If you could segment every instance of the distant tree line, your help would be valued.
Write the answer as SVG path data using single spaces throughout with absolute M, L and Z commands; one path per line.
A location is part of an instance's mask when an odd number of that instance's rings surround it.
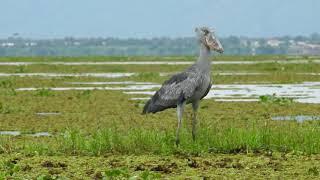
M 195 38 L 188 37 L 180 38 L 165 38 L 138 39 L 130 38 L 126 39 L 112 38 L 81 38 L 67 37 L 60 39 L 42 39 L 40 40 L 24 38 L 15 36 L 4 39 L 0 39 L 0 56 L 89 56 L 93 55 L 98 56 L 116 56 L 147 55 L 163 56 L 176 55 L 194 55 L 198 53 L 198 46 Z M 310 52 L 308 51 L 297 51 L 301 48 L 312 48 L 313 52 L 320 54 L 320 33 L 315 33 L 308 36 L 300 36 L 292 37 L 288 36 L 272 38 L 254 38 L 230 36 L 230 37 L 221 38 L 221 41 L 225 49 L 225 54 L 232 55 L 265 54 L 291 54 L 305 52 Z M 317 47 L 319 44 L 319 53 Z

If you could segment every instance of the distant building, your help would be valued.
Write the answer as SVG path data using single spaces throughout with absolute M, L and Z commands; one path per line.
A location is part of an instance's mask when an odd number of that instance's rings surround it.
M 15 44 L 11 42 L 5 42 L 0 45 L 3 47 L 11 47 L 15 46 Z
M 260 47 L 260 45 L 259 41 L 253 41 L 252 45 L 253 45 L 254 48 Z
M 308 55 L 306 54 L 311 55 L 320 55 L 320 44 L 309 44 L 305 42 L 300 42 L 302 41 L 296 43 L 296 44 L 289 47 L 289 53 L 292 54 L 301 54 Z
M 27 42 L 26 41 L 25 46 L 36 46 L 38 44 L 35 42 Z
M 273 47 L 277 47 L 282 43 L 284 43 L 282 41 L 275 39 L 270 39 L 272 40 L 268 40 L 267 43 L 269 46 Z
M 296 45 L 296 42 L 293 40 L 289 40 L 290 45 Z

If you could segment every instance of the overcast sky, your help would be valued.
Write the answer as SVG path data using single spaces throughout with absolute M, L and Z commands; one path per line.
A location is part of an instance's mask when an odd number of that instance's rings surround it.
M 118 37 L 123 38 L 130 37 L 145 38 L 165 36 L 174 37 L 193 36 L 193 27 L 206 25 L 215 28 L 217 32 L 220 36 L 236 35 L 238 36 L 242 35 L 252 37 L 269 37 L 283 35 L 307 35 L 313 32 L 320 32 L 320 0 L 0 0 L 0 38 L 7 37 L 15 33 L 19 33 L 22 37 L 43 38 L 51 38 L 68 36 L 81 37 Z

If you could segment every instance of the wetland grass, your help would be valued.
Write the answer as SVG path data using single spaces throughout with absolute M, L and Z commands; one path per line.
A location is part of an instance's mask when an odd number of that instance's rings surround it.
M 177 148 L 174 143 L 176 122 L 174 109 L 146 116 L 140 115 L 143 101 L 131 101 L 132 96 L 121 91 L 49 91 L 46 87 L 65 87 L 67 82 L 126 81 L 149 82 L 160 84 L 168 77 L 160 76 L 159 72 L 173 73 L 185 68 L 185 65 L 121 66 L 78 66 L 68 67 L 61 65 L 47 66 L 43 64 L 17 67 L 0 67 L 0 72 L 55 72 L 59 73 L 112 72 L 138 72 L 139 74 L 129 77 L 110 78 L 86 77 L 0 77 L 0 131 L 17 131 L 22 133 L 16 136 L 0 135 L 0 179 L 12 178 L 21 179 L 103 179 L 118 178 L 155 179 L 159 178 L 184 179 L 218 179 L 225 178 L 238 179 L 242 177 L 250 179 L 293 179 L 314 179 L 319 178 L 320 162 L 320 122 L 315 120 L 299 122 L 293 121 L 276 121 L 271 118 L 275 116 L 319 116 L 319 105 L 298 103 L 266 95 L 261 97 L 261 102 L 217 102 L 211 99 L 203 100 L 200 109 L 197 141 L 193 141 L 191 135 L 191 109 L 188 105 L 183 121 L 183 128 L 181 134 L 181 145 Z M 214 84 L 241 84 L 257 82 L 280 83 L 288 84 L 309 81 L 320 81 L 320 76 L 312 76 L 298 73 L 319 72 L 319 64 L 288 64 L 267 63 L 248 65 L 213 65 L 213 71 L 239 71 L 268 73 L 267 75 L 213 76 Z M 193 61 L 194 57 L 56 57 L 48 58 L 44 57 L 0 58 L 1 62 L 28 61 L 42 61 L 46 62 L 59 61 L 71 62 L 76 61 L 178 61 L 182 60 Z M 219 56 L 216 60 L 246 60 L 312 60 L 320 57 L 268 56 Z M 29 137 L 30 132 L 49 132 L 52 136 L 46 137 Z M 39 91 L 15 91 L 16 88 L 35 87 Z M 59 116 L 55 115 L 39 116 L 40 112 L 58 112 Z M 87 85 L 73 84 L 66 85 L 80 87 Z
M 317 137 L 320 137 L 320 126 L 308 127 L 298 124 L 295 128 L 283 126 L 279 127 L 253 127 L 245 129 L 232 127 L 223 129 L 201 127 L 196 141 L 194 142 L 190 136 L 190 132 L 184 130 L 182 134 L 182 143 L 178 148 L 174 144 L 174 133 L 171 131 L 165 131 L 159 132 L 150 130 L 136 129 L 121 133 L 116 130 L 109 129 L 96 132 L 88 136 L 78 131 L 67 131 L 59 138 L 59 142 L 63 142 L 60 151 L 79 154 L 92 155 L 100 155 L 114 152 L 124 154 L 141 154 L 150 153 L 158 155 L 171 155 L 177 153 L 197 154 L 216 153 L 250 153 L 262 151 L 293 152 L 309 154 L 315 154 L 320 153 L 320 143 Z
M 163 72 L 179 72 L 190 66 L 190 64 L 186 65 L 181 64 L 173 65 L 165 65 L 151 64 L 129 65 L 119 65 L 115 64 L 97 65 L 80 65 L 76 66 L 66 65 L 57 65 L 35 64 L 36 65 L 20 66 L 0 66 L 0 73 L 41 73 L 45 72 L 50 73 L 82 73 L 86 72 L 95 73 L 100 73 L 107 72 L 111 73 L 136 72 L 143 73 L 152 72 L 156 73 Z M 213 64 L 212 67 L 213 72 L 243 72 L 276 73 L 274 72 L 283 73 L 301 73 L 305 72 L 310 73 L 319 73 L 320 63 L 312 63 L 292 64 L 270 63 L 261 63 L 257 64 Z
M 291 125 L 271 126 L 266 121 L 266 125 L 261 127 L 253 124 L 247 128 L 232 127 L 222 128 L 208 127 L 208 125 L 199 128 L 199 132 L 196 142 L 192 140 L 189 129 L 184 129 L 181 134 L 181 144 L 178 148 L 174 144 L 174 130 L 148 130 L 140 128 L 133 128 L 125 131 L 113 128 L 99 130 L 92 133 L 85 133 L 78 129 L 70 129 L 54 136 L 56 137 L 42 137 L 36 138 L 36 141 L 27 140 L 23 136 L 11 137 L 0 137 L 0 152 L 17 152 L 36 155 L 73 155 L 98 156 L 112 154 L 131 154 L 140 155 L 144 154 L 163 155 L 173 155 L 179 153 L 194 155 L 203 155 L 213 153 L 222 153 L 226 154 L 233 153 L 244 153 L 265 152 L 270 151 L 287 153 L 292 152 L 307 154 L 320 154 L 320 143 L 318 139 L 320 135 L 320 126 L 318 122 L 311 126 L 307 123 L 303 124 L 299 123 L 291 123 Z

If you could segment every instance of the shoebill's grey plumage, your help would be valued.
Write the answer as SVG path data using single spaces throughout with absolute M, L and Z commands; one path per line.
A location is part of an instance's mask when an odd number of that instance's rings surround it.
M 182 121 L 182 116 L 184 109 L 185 104 L 192 103 L 193 110 L 192 127 L 192 136 L 195 141 L 196 134 L 197 112 L 199 105 L 200 100 L 206 96 L 209 91 L 211 87 L 211 62 L 209 58 L 211 49 L 220 53 L 223 53 L 223 48 L 219 40 L 215 35 L 213 31 L 206 27 L 203 27 L 195 29 L 200 46 L 200 54 L 196 62 L 191 66 L 184 71 L 180 73 L 174 75 L 168 80 L 164 82 L 162 86 L 145 105 L 143 110 L 143 114 L 148 113 L 155 113 L 170 108 L 177 108 L 178 127 L 176 133 L 176 144 L 179 145 L 179 134 Z

